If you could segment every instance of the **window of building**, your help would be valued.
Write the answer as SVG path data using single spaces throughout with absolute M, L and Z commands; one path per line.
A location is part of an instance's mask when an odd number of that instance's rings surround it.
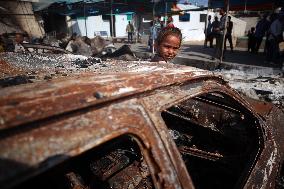
M 132 19 L 132 14 L 127 14 L 127 21 L 131 21 Z
M 179 21 L 182 22 L 189 22 L 190 20 L 190 14 L 188 13 L 184 13 L 183 15 L 179 15 Z
M 200 14 L 200 22 L 206 22 L 207 15 L 205 14 Z
M 196 188 L 236 188 L 240 187 L 247 177 L 249 173 L 249 169 L 254 163 L 257 155 L 260 149 L 260 143 L 258 135 L 258 128 L 256 119 L 243 107 L 230 97 L 224 94 L 218 93 L 208 93 L 182 102 L 167 109 L 161 113 L 163 119 L 169 130 L 170 134 L 175 142 L 179 150 L 194 184 Z
M 102 19 L 105 20 L 110 20 L 111 19 L 110 15 L 102 15 Z
M 135 139 L 131 136 L 122 136 L 99 146 L 76 157 L 70 158 L 65 162 L 30 180 L 17 188 L 40 188 L 45 189 L 50 188 L 67 189 L 72 188 L 107 189 L 111 188 L 115 189 L 136 188 L 140 188 L 151 189 L 155 188 L 151 176 L 150 171 L 147 164 Z

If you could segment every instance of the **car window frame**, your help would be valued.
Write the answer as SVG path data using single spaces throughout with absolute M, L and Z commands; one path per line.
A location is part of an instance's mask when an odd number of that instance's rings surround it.
M 179 174 L 181 182 L 184 188 L 194 188 L 194 184 L 188 172 L 175 143 L 167 131 L 168 129 L 161 115 L 161 112 L 172 106 L 181 102 L 200 95 L 207 93 L 223 93 L 231 97 L 248 111 L 255 119 L 259 121 L 257 125 L 258 134 L 261 139 L 259 140 L 260 146 L 256 155 L 253 161 L 253 164 L 249 170 L 246 179 L 247 182 L 255 166 L 256 166 L 258 157 L 262 154 L 264 147 L 263 147 L 265 139 L 265 130 L 263 130 L 263 123 L 258 115 L 254 113 L 252 109 L 246 101 L 233 89 L 223 82 L 221 81 L 208 78 L 208 79 L 201 78 L 187 83 L 182 83 L 177 85 L 169 86 L 159 90 L 156 90 L 155 94 L 147 99 L 144 100 L 144 104 L 147 108 L 149 110 L 148 113 L 156 126 L 159 133 L 163 133 L 161 137 L 166 146 L 172 148 L 167 150 L 168 152 L 173 151 L 173 152 L 169 154 L 177 171 Z M 156 104 L 153 99 L 159 99 L 160 93 L 164 93 L 165 96 L 171 96 L 166 100 L 164 99 Z M 151 104 L 155 104 L 155 108 L 150 108 Z M 178 162 L 182 161 L 181 165 L 177 165 L 176 161 Z M 180 155 L 172 155 L 176 153 Z
M 102 132 L 102 134 L 95 134 L 100 136 L 97 138 L 92 135 L 93 141 L 86 140 L 87 143 L 82 144 L 80 140 L 81 146 L 75 146 L 75 149 L 71 148 L 68 146 L 61 146 L 64 148 L 66 157 L 61 157 L 60 154 L 55 156 L 52 155 L 42 155 L 43 160 L 37 160 L 34 166 L 40 166 L 35 170 L 30 170 L 26 171 L 25 175 L 20 177 L 21 173 L 16 171 L 14 177 L 9 177 L 1 183 L 6 188 L 10 188 L 18 185 L 20 186 L 26 180 L 32 179 L 35 175 L 39 175 L 53 167 L 58 166 L 61 162 L 66 161 L 70 158 L 80 155 L 87 151 L 104 144 L 104 143 L 112 140 L 124 135 L 133 137 L 140 149 L 141 155 L 144 157 L 149 169 L 153 183 L 156 189 L 167 188 L 180 188 L 180 184 L 177 179 L 177 175 L 172 167 L 169 157 L 163 155 L 165 150 L 160 138 L 147 115 L 144 108 L 137 99 L 126 99 L 128 100 L 114 102 L 90 109 L 81 112 L 72 112 L 70 116 L 68 114 L 56 117 L 54 121 L 50 120 L 41 124 L 41 121 L 37 122 L 37 127 L 32 127 L 24 133 L 16 133 L 11 135 L 11 138 L 7 136 L 5 140 L 0 140 L 0 144 L 4 144 L 9 145 L 10 141 L 19 136 L 24 137 L 32 137 L 37 135 L 29 135 L 32 133 L 37 133 L 43 129 L 47 129 L 58 128 L 59 125 L 68 125 L 67 123 L 74 124 L 74 129 L 79 127 L 70 120 L 72 120 L 84 117 L 83 125 L 91 128 L 85 128 L 91 131 L 92 127 L 97 131 Z M 135 110 L 134 112 L 136 120 L 128 118 L 129 114 L 123 114 L 118 121 L 112 123 L 121 123 L 122 125 L 117 126 L 108 124 L 110 117 L 105 114 L 110 112 L 110 116 L 115 116 L 116 113 L 128 107 Z M 26 147 L 30 145 L 30 141 L 17 143 L 17 146 L 13 147 L 15 149 L 19 149 L 19 147 Z M 51 134 L 44 134 L 40 144 L 48 144 L 47 140 Z M 103 126 L 101 125 L 110 125 L 103 132 L 98 125 Z M 94 123 L 93 126 L 87 126 L 90 122 L 85 118 L 98 123 Z M 99 121 L 95 121 L 99 116 L 100 113 L 103 119 Z M 12 149 L 7 147 L 6 152 L 11 154 Z M 125 126 L 122 117 L 126 118 L 127 125 Z M 32 153 L 29 149 L 24 156 L 29 156 L 28 153 Z M 75 131 L 83 133 L 86 132 L 81 129 Z M 23 157 L 23 162 L 27 161 L 27 157 Z M 15 155 L 12 154 L 10 158 L 12 161 Z M 49 163 L 44 161 L 50 159 Z M 11 183 L 11 180 L 18 178 Z M 51 154 L 57 152 L 47 152 Z M 45 160 L 44 156 L 49 157 Z M 139 126 L 135 124 L 139 122 Z M 149 136 L 149 128 L 151 132 Z M 64 131 L 56 131 L 60 133 Z M 62 136 L 63 138 L 68 136 Z

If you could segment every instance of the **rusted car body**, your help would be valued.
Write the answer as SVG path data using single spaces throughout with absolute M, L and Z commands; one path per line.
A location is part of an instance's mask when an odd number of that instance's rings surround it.
M 190 67 L 153 63 L 136 64 L 132 63 L 117 64 L 110 69 L 71 75 L 67 77 L 2 88 L 0 94 L 0 184 L 1 188 L 143 188 L 273 188 L 281 186 L 278 181 L 281 176 L 281 167 L 283 163 L 284 141 L 284 124 L 283 112 L 270 104 L 245 99 L 232 89 L 228 85 L 222 78 L 209 72 Z

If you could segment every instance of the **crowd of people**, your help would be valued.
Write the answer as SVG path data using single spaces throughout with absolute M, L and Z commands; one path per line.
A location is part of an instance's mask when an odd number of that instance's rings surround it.
M 266 56 L 266 61 L 270 63 L 271 64 L 279 64 L 280 58 L 280 51 L 279 44 L 284 41 L 283 39 L 284 31 L 284 13 L 282 10 L 280 13 L 276 14 L 274 13 L 270 15 L 266 14 L 263 16 L 261 20 L 257 23 L 256 27 L 252 27 L 248 33 L 248 51 L 252 53 L 258 53 L 264 37 L 266 37 L 264 49 L 264 52 Z
M 228 20 L 226 25 L 226 12 L 222 9 L 221 8 L 219 13 L 221 16 L 219 21 L 219 19 L 216 15 L 214 18 L 214 20 L 212 23 L 212 17 L 210 14 L 208 17 L 207 25 L 205 33 L 205 46 L 206 48 L 209 41 L 210 47 L 211 48 L 213 48 L 213 40 L 216 39 L 216 58 L 220 58 L 221 57 L 222 49 L 222 45 L 224 46 L 224 50 L 226 51 L 227 47 L 226 48 L 227 41 L 229 42 L 231 51 L 232 53 L 233 51 L 232 33 L 233 29 L 233 23 L 231 20 L 231 16 L 228 16 Z M 223 43 L 223 38 L 224 32 L 226 32 L 225 37 L 224 45 L 221 43 Z M 225 29 L 226 27 L 226 31 Z
M 280 64 L 280 53 L 279 44 L 283 41 L 284 23 L 284 12 L 280 11 L 278 14 L 274 13 L 270 15 L 268 14 L 263 15 L 263 16 L 256 25 L 249 30 L 247 34 L 248 38 L 248 52 L 254 53 L 258 53 L 263 40 L 266 39 L 265 42 L 264 52 L 266 57 L 265 60 L 271 64 Z M 231 20 L 231 16 L 226 17 L 228 18 L 225 31 L 225 27 L 226 13 L 221 8 L 220 12 L 221 18 L 215 17 L 213 23 L 210 15 L 208 16 L 207 27 L 205 32 L 206 36 L 205 43 L 205 47 L 207 47 L 209 41 L 210 48 L 213 48 L 213 40 L 216 39 L 216 59 L 221 57 L 222 44 L 224 46 L 224 52 L 227 48 L 227 40 L 230 45 L 231 52 L 233 52 L 233 44 L 232 39 L 233 23 Z M 226 30 L 224 45 L 223 43 L 223 35 Z

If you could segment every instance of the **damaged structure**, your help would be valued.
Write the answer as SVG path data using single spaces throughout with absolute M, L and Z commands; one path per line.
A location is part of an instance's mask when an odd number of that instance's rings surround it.
M 160 63 L 115 61 L 102 62 L 97 59 L 83 59 L 78 55 L 49 55 L 53 61 L 45 62 L 48 55 L 32 55 L 32 58 L 25 57 L 18 59 L 10 53 L 1 56 L 2 68 L 0 102 L 0 188 L 7 188 L 111 188 L 116 189 L 133 188 L 137 189 L 172 188 L 283 188 L 284 132 L 284 112 L 271 104 L 256 101 L 241 96 L 228 85 L 220 76 L 207 71 L 191 67 Z M 17 82 L 19 76 L 26 78 L 22 82 Z M 35 56 L 42 56 L 38 61 L 34 61 Z
M 32 37 L 38 38 L 43 37 L 45 33 L 43 27 L 40 23 L 40 17 L 34 14 L 33 8 L 32 5 L 33 0 L 15 1 L 9 1 L 1 0 L 0 3 L 0 13 L 1 17 L 0 22 L 0 34 L 5 33 L 10 33 L 15 32 L 22 33 L 26 32 Z

